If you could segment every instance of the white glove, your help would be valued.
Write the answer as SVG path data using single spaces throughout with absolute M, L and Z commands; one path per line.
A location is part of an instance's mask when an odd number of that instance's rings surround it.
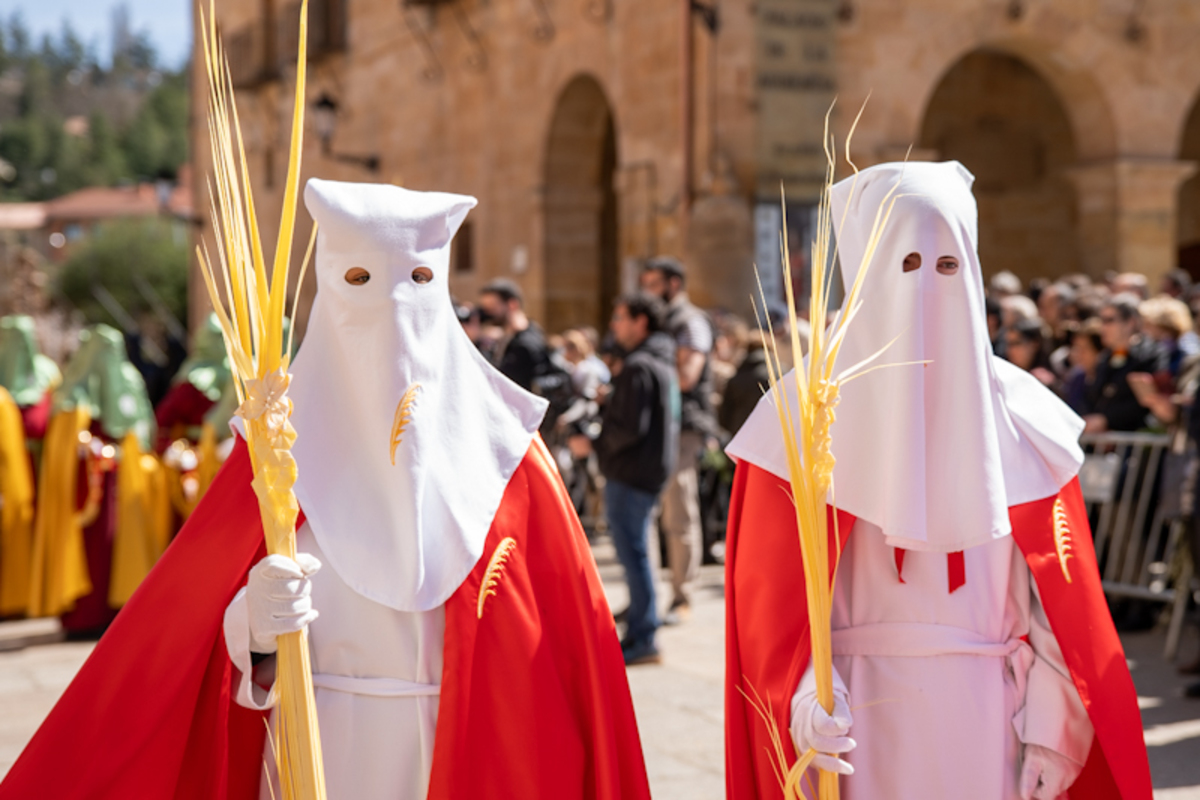
M 810 748 L 818 751 L 812 763 L 819 769 L 844 775 L 851 775 L 855 771 L 851 764 L 833 754 L 843 755 L 856 748 L 856 742 L 847 735 L 853 722 L 849 704 L 849 694 L 835 668 L 834 673 L 834 709 L 832 715 L 828 714 L 817 701 L 815 678 L 811 662 L 792 701 L 792 733 L 800 755 Z
M 1027 744 L 1024 748 L 1023 763 L 1019 789 L 1022 800 L 1055 800 L 1073 784 L 1082 770 L 1082 766 L 1058 752 L 1036 744 Z
M 250 648 L 252 652 L 268 654 L 277 651 L 277 637 L 302 630 L 319 615 L 312 605 L 310 577 L 321 568 L 321 562 L 311 554 L 300 553 L 295 561 L 283 555 L 269 555 L 251 569 L 247 583 L 246 598 L 250 632 Z

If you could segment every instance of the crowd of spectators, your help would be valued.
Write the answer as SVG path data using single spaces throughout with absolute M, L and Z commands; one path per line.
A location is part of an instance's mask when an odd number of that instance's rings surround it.
M 1069 275 L 1053 282 L 1038 278 L 1025 287 L 1014 274 L 1005 271 L 992 277 L 988 285 L 988 319 L 995 352 L 1033 375 L 1058 394 L 1085 420 L 1087 433 L 1150 430 L 1183 431 L 1184 411 L 1191 407 L 1200 373 L 1200 338 L 1194 328 L 1195 312 L 1200 311 L 1200 285 L 1193 286 L 1187 273 L 1179 270 L 1167 274 L 1153 292 L 1145 275 L 1134 273 L 1114 274 L 1099 282 L 1084 275 Z

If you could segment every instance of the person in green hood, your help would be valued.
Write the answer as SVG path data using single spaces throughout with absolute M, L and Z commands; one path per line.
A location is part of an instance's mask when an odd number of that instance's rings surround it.
M 63 603 L 62 624 L 69 634 L 85 636 L 101 632 L 117 613 L 108 601 L 113 559 L 113 545 L 118 523 L 117 475 L 125 462 L 148 451 L 154 438 L 155 422 L 144 380 L 127 356 L 124 338 L 117 330 L 101 323 L 81 332 L 79 348 L 67 363 L 61 386 L 55 391 L 42 468 L 44 492 L 39 489 L 38 514 L 49 513 L 51 504 L 75 506 L 74 498 L 87 494 L 83 509 L 76 514 L 82 521 L 82 544 L 86 561 L 86 578 L 73 601 Z M 55 480 L 65 485 L 48 486 Z M 46 610 L 58 613 L 52 604 Z
M 62 411 L 85 407 L 91 417 L 93 432 L 110 441 L 120 441 L 130 430 L 134 432 L 143 450 L 148 450 L 152 442 L 155 424 L 153 412 L 142 376 L 128 358 L 123 336 L 109 325 L 99 324 L 80 332 L 80 345 L 65 368 L 61 385 L 53 394 L 51 417 Z
M 193 442 L 198 441 L 200 426 L 204 424 L 206 414 L 221 397 L 224 390 L 231 385 L 231 372 L 219 322 L 215 314 L 210 314 L 204 325 L 195 333 L 190 353 L 173 379 L 171 388 L 154 411 L 159 432 L 158 451 L 163 451 L 176 439 L 187 438 Z
M 38 352 L 35 335 L 35 325 L 32 317 L 21 315 L 0 317 L 0 386 L 7 390 L 20 410 L 27 438 L 37 440 L 43 438 L 49 417 L 51 392 L 61 383 L 61 375 L 54 361 Z

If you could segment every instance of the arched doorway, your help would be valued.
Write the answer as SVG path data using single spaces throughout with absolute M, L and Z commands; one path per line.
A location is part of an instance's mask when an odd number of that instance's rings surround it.
M 548 332 L 558 332 L 572 326 L 593 325 L 603 330 L 619 287 L 617 203 L 613 180 L 617 162 L 615 129 L 611 108 L 598 81 L 585 75 L 574 78 L 560 94 L 551 123 L 546 148 L 544 184 L 545 256 L 545 326 Z
M 1194 280 L 1200 280 L 1200 173 L 1181 184 L 1179 192 L 1179 201 L 1177 221 L 1178 266 L 1188 271 Z M 1191 109 L 1184 127 L 1180 148 L 1180 161 L 1200 162 L 1200 98 Z
M 1066 172 L 1077 160 L 1077 149 L 1067 112 L 1053 88 L 1025 62 L 999 51 L 977 50 L 963 57 L 941 79 L 926 108 L 919 146 L 936 151 L 939 159 L 961 161 L 976 177 L 974 191 L 979 207 L 979 250 L 985 275 L 1008 269 L 1024 279 L 1061 276 L 1080 270 L 1075 191 Z

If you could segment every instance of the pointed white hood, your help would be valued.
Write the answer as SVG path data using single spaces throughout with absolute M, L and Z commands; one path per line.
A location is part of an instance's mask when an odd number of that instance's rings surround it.
M 895 185 L 899 196 L 867 275 L 861 311 L 851 322 L 839 359 L 840 368 L 863 361 L 900 336 L 876 364 L 931 361 L 925 366 L 899 366 L 876 370 L 843 386 L 832 437 L 836 461 L 832 498 L 839 507 L 879 526 L 893 547 L 951 553 L 1010 534 L 1008 507 L 1056 494 L 1078 471 L 1083 456 L 1077 442 L 1084 422 L 1031 375 L 992 355 L 987 329 L 982 274 L 977 252 L 977 208 L 970 188 L 974 177 L 958 162 L 878 165 L 832 187 L 832 217 L 835 227 L 845 220 L 838 245 L 844 280 L 849 287 L 860 267 L 875 214 Z M 732 455 L 783 477 L 788 473 L 775 410 L 764 399 L 728 449 Z M 942 256 L 954 256 L 960 265 L 955 274 L 940 274 L 936 265 Z M 921 268 L 905 273 L 902 264 L 909 253 L 920 254 Z
M 464 334 L 453 310 L 448 288 L 450 241 L 476 199 L 457 195 L 415 192 L 388 185 L 344 183 L 312 179 L 305 189 L 305 203 L 319 226 L 315 262 L 318 290 L 304 341 L 292 370 L 293 423 L 298 435 L 293 451 L 298 464 L 297 496 L 328 563 L 353 590 L 378 603 L 406 612 L 428 611 L 444 603 L 475 566 L 508 481 L 524 457 L 544 414 L 546 402 L 522 390 L 488 364 Z M 398 404 L 415 384 L 414 401 L 398 447 L 392 448 Z M 345 275 L 355 267 L 370 273 L 366 283 L 349 283 Z M 418 267 L 428 269 L 428 283 L 413 277 Z

